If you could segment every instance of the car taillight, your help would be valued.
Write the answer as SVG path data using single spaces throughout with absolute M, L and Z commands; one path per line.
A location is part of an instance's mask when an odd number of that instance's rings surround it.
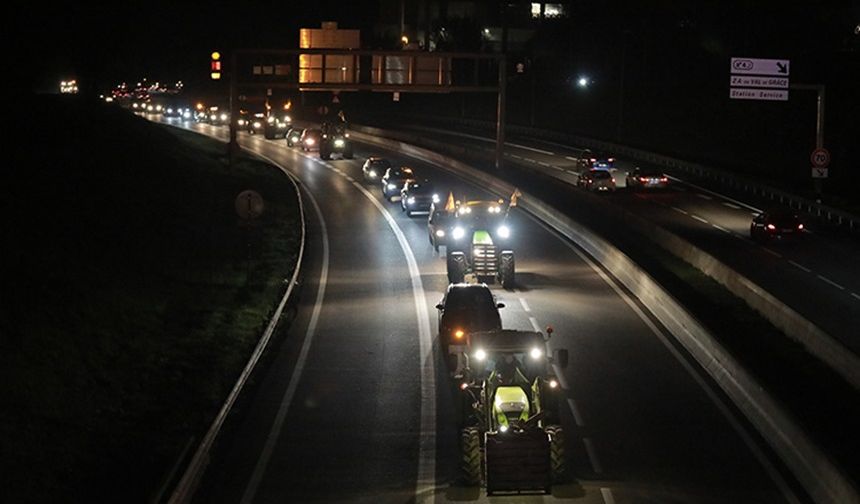
M 645 177 L 639 177 L 640 182 L 643 182 L 644 183 L 648 181 L 649 180 Z
M 610 163 L 615 161 L 615 158 L 608 158 L 608 162 L 610 162 Z
M 776 226 L 773 224 L 769 224 L 765 227 L 767 227 L 767 229 L 772 231 L 776 229 Z
M 799 229 L 797 230 L 803 230 L 804 228 L 803 224 L 801 223 L 802 224 L 798 224 L 797 228 Z
M 662 182 L 668 182 L 668 178 L 666 177 L 661 177 L 660 180 Z

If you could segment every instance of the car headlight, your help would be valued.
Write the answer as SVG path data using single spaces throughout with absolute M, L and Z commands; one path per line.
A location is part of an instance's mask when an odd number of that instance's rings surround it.
M 463 227 L 458 226 L 456 227 L 455 227 L 452 233 L 453 238 L 457 240 L 462 239 L 465 235 L 465 231 Z
M 275 119 L 274 117 L 269 117 L 268 116 L 267 121 L 269 124 L 273 124 Z
M 245 124 L 245 120 L 241 119 L 238 120 L 238 125 L 240 126 L 244 126 Z
M 344 140 L 342 139 L 336 139 L 334 142 L 335 147 L 343 147 L 344 145 Z
M 469 207 L 463 207 L 462 209 L 462 213 L 469 214 L 467 213 L 471 213 L 472 209 Z
M 445 235 L 445 231 L 441 229 L 438 229 L 435 233 L 437 237 L 444 237 Z
M 485 360 L 487 356 L 486 352 L 482 349 L 478 349 L 474 354 L 474 358 L 478 361 L 480 362 Z
M 167 111 L 167 113 L 173 113 L 173 109 L 172 108 L 168 108 Z
M 415 201 L 415 197 L 410 197 L 407 199 L 407 203 L 410 204 L 414 204 L 416 200 Z
M 227 114 L 222 114 L 220 117 L 220 118 L 222 121 L 226 121 L 228 118 Z
M 396 189 L 396 184 L 390 183 L 387 186 L 387 188 L 391 190 Z
M 543 354 L 543 352 L 540 348 L 536 347 L 532 348 L 529 354 L 532 359 L 537 360 L 541 358 Z
M 377 174 L 376 173 L 374 170 L 369 170 L 368 174 L 370 178 L 375 178 Z
M 258 129 L 259 128 L 261 127 L 261 123 L 259 122 L 254 122 L 253 125 L 253 127 Z
M 433 203 L 438 203 L 440 202 L 440 198 L 438 194 L 433 194 L 432 199 Z
M 187 119 L 190 118 L 191 118 L 191 116 L 190 112 L 187 111 L 183 113 L 183 117 Z
M 502 238 L 506 238 L 510 237 L 510 229 L 505 225 L 503 225 L 498 228 L 497 232 L 498 236 Z
M 305 143 L 309 145 L 313 145 L 315 142 L 316 141 L 312 138 L 309 138 L 305 140 Z

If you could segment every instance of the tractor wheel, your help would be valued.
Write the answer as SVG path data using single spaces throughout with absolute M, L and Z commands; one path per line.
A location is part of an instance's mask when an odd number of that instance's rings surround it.
M 566 469 L 565 451 L 564 442 L 564 435 L 562 427 L 557 425 L 551 425 L 546 428 L 546 432 L 550 438 L 550 457 L 551 473 L 553 482 L 559 482 L 563 479 Z
M 471 486 L 479 485 L 481 481 L 481 451 L 479 431 L 475 426 L 461 430 L 461 453 L 462 455 L 461 466 L 464 483 Z
M 515 287 L 515 261 L 513 253 L 502 253 L 499 265 L 499 280 L 503 287 L 507 289 L 511 289 Z
M 461 252 L 452 252 L 447 255 L 447 269 L 448 279 L 450 283 L 464 283 L 466 266 L 465 261 L 465 255 Z

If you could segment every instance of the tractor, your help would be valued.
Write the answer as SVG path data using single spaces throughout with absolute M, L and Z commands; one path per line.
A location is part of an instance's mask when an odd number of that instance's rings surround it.
M 504 208 L 504 200 L 470 201 L 457 204 L 451 228 L 451 233 L 446 242 L 447 270 L 449 283 L 460 283 L 465 281 L 466 274 L 474 274 L 478 282 L 492 283 L 497 280 L 505 288 L 513 288 L 515 280 L 515 264 L 514 253 L 511 249 L 511 230 L 507 224 L 507 215 L 510 208 Z

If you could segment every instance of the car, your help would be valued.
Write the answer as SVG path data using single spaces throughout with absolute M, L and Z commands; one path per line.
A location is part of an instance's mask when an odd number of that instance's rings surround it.
M 314 150 L 319 150 L 320 140 L 321 142 L 322 133 L 320 129 L 310 128 L 305 128 L 300 138 L 300 143 L 302 150 L 306 152 Z
M 632 190 L 643 189 L 666 189 L 668 186 L 668 177 L 661 171 L 655 168 L 644 168 L 636 167 L 626 175 L 626 186 Z
M 614 192 L 616 188 L 616 184 L 612 175 L 608 170 L 602 169 L 595 169 L 593 168 L 579 175 L 577 186 L 591 191 L 600 192 L 606 192 L 604 191 Z
M 388 169 L 392 167 L 391 163 L 388 159 L 377 156 L 371 156 L 364 162 L 362 169 L 363 176 L 366 181 L 376 182 L 380 177 L 384 175 Z
M 303 132 L 303 128 L 298 127 L 294 127 L 289 128 L 286 134 L 286 139 L 288 147 L 293 147 L 300 144 L 301 140 L 301 136 Z
M 401 208 L 410 217 L 417 212 L 429 212 L 431 205 L 441 202 L 441 196 L 436 190 L 435 186 L 428 180 L 410 180 L 405 183 L 401 191 Z
M 443 348 L 443 355 L 448 355 L 448 346 L 454 344 L 465 344 L 467 333 L 501 329 L 501 318 L 499 312 L 505 305 L 497 300 L 488 286 L 483 283 L 476 284 L 460 283 L 449 284 L 444 296 L 436 306 L 438 313 L 439 340 Z
M 415 179 L 415 174 L 413 169 L 408 167 L 403 166 L 401 167 L 392 167 L 387 169 L 381 180 L 382 196 L 390 201 L 395 195 L 399 196 L 402 188 L 407 181 Z
M 218 106 L 214 106 L 209 108 L 206 122 L 214 126 L 220 126 L 229 124 L 230 115 L 227 111 L 221 110 Z
M 445 203 L 435 203 L 431 204 L 428 218 L 428 235 L 430 243 L 437 253 L 440 246 L 446 246 L 447 242 L 452 230 L 452 225 L 454 217 L 453 196 L 449 196 L 449 200 L 451 200 L 451 204 Z
M 264 113 L 260 112 L 251 115 L 246 119 L 247 123 L 246 124 L 247 130 L 249 134 L 253 135 L 264 131 L 264 127 L 266 123 L 266 117 Z
M 606 152 L 600 151 L 593 151 L 590 149 L 585 149 L 580 154 L 578 160 L 578 164 L 580 168 L 585 170 L 598 169 L 610 170 L 614 168 L 615 157 Z
M 795 240 L 801 237 L 805 229 L 797 214 L 788 209 L 780 208 L 774 208 L 760 213 L 754 217 L 750 225 L 750 234 L 751 238 L 758 241 L 787 240 Z
M 284 138 L 290 127 L 291 121 L 292 120 L 290 116 L 282 113 L 283 114 L 272 114 L 265 118 L 265 122 L 263 125 L 264 138 L 271 139 Z

